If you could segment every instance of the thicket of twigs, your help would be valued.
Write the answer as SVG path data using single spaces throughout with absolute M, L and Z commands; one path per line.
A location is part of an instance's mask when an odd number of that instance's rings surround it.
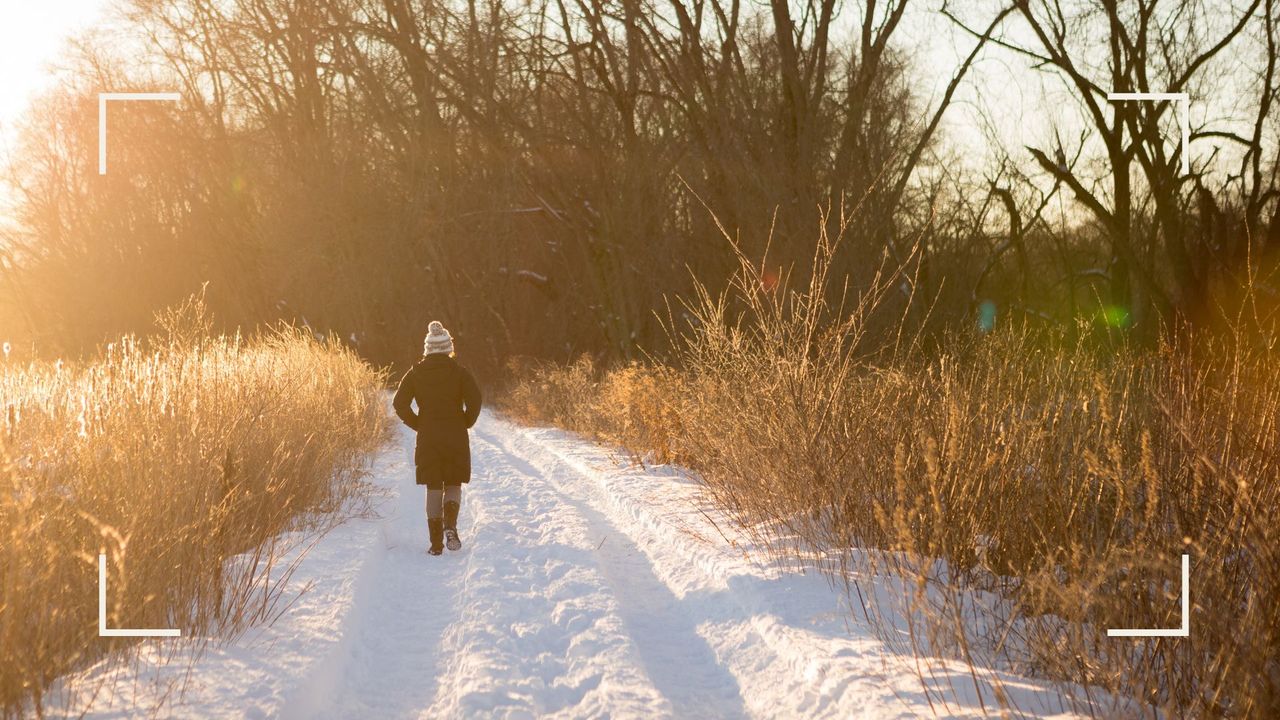
M 519 367 L 507 408 L 528 420 L 565 425 L 698 470 L 711 494 L 779 552 L 824 558 L 823 569 L 848 582 L 851 592 L 882 571 L 909 580 L 899 598 L 864 593 L 872 619 L 906 618 L 912 652 L 965 659 L 975 668 L 974 682 L 999 684 L 981 668 L 1012 667 L 1031 674 L 1100 687 L 1179 717 L 1275 717 L 1280 705 L 1280 367 L 1262 329 L 1270 322 L 1256 303 L 1240 305 L 1229 332 L 1188 331 L 1145 348 L 1093 335 L 1086 324 L 1072 334 L 1003 327 L 989 334 L 956 334 L 927 349 L 909 337 L 871 340 L 867 332 L 881 298 L 900 278 L 885 277 L 860 294 L 841 294 L 825 277 L 834 243 L 821 242 L 808 286 L 769 288 L 757 265 L 744 260 L 729 293 L 694 297 L 674 366 L 634 365 L 604 372 L 585 359 L 568 366 Z M 1191 555 L 1191 637 L 1144 640 L 1106 637 L 1106 628 L 1179 627 L 1180 554 Z M 1107 716 L 1118 708 L 1101 700 L 1078 708 Z
M 209 337 L 200 304 L 193 301 L 161 317 L 165 332 L 151 339 L 122 338 L 91 361 L 69 365 L 47 362 L 5 364 L 0 370 L 0 404 L 5 413 L 0 440 L 0 716 L 22 715 L 55 700 L 44 696 L 53 679 L 103 658 L 126 661 L 134 639 L 98 637 L 98 554 L 107 556 L 107 626 L 114 628 L 179 628 L 190 643 L 215 634 L 224 638 L 280 612 L 284 552 L 329 527 L 359 494 L 362 457 L 383 439 L 385 428 L 381 375 L 337 342 L 318 340 L 306 332 L 283 328 L 248 336 Z M 291 544 L 279 535 L 293 529 Z
M 210 305 L 233 326 L 285 318 L 352 339 L 375 363 L 411 362 L 428 320 L 439 319 L 462 336 L 477 370 L 495 370 L 513 353 L 564 361 L 584 351 L 627 360 L 665 340 L 651 310 L 670 294 L 689 295 L 688 268 L 717 293 L 736 262 L 691 189 L 755 256 L 771 238 L 773 267 L 806 260 L 815 206 L 859 199 L 859 222 L 834 271 L 861 281 L 883 252 L 899 255 L 919 237 L 917 282 L 924 295 L 941 298 L 930 317 L 936 326 L 967 323 L 979 303 L 1060 323 L 1100 297 L 1142 327 L 1159 312 L 1195 310 L 1217 268 L 1240 265 L 1250 243 L 1279 247 L 1280 28 L 1276 0 L 1168 0 L 1138 4 L 1037 0 L 986 3 L 806 0 L 572 0 L 568 2 L 346 0 L 123 0 L 59 62 L 62 80 L 31 108 L 5 170 L 16 205 L 0 227 L 0 328 L 21 352 L 70 354 L 149 324 L 151 313 L 208 283 Z M 179 91 L 181 102 L 113 104 L 109 174 L 96 176 L 98 99 L 103 91 Z M 1107 90 L 1187 92 L 1197 110 L 1184 117 L 1176 102 L 1107 102 Z M 1179 150 L 1179 118 L 1189 121 L 1194 144 Z M 1025 132 L 1007 133 L 1004 119 L 1017 117 Z

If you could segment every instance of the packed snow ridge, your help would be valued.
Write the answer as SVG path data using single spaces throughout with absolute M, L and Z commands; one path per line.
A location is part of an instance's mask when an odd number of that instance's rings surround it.
M 472 433 L 473 481 L 465 488 L 459 525 L 465 547 L 441 557 L 428 556 L 422 489 L 412 482 L 413 433 L 403 428 L 373 462 L 371 479 L 384 494 L 375 517 L 353 520 L 332 531 L 307 553 L 288 582 L 296 600 L 276 622 L 203 654 L 193 665 L 173 660 L 160 641 L 148 641 L 138 668 L 128 674 L 91 670 L 66 682 L 90 717 L 133 717 L 143 713 L 204 718 L 530 718 L 729 718 L 752 717 L 910 718 L 933 715 L 978 717 L 998 711 L 993 694 L 978 698 L 964 668 L 933 670 L 931 682 L 954 684 L 960 691 L 944 706 L 931 706 L 922 691 L 913 658 L 896 655 L 851 613 L 846 596 L 818 573 L 782 569 L 749 553 L 745 541 L 725 539 L 732 523 L 707 502 L 696 483 L 676 468 L 638 468 L 605 449 L 557 430 L 523 428 L 485 412 Z M 1026 715 L 1070 717 L 1051 687 L 1003 674 L 1003 689 Z M 180 678 L 187 688 L 180 697 L 172 691 Z

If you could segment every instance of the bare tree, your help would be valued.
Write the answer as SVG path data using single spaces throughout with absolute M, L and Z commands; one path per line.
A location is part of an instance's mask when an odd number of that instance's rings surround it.
M 1254 163 L 1262 152 L 1262 126 L 1272 107 L 1275 56 L 1273 2 L 1253 0 L 1224 14 L 1220 3 L 1148 0 L 1133 3 L 1105 2 L 1096 6 L 1047 0 L 1010 4 L 1036 41 L 1027 45 L 1001 40 L 998 45 L 1030 61 L 1034 67 L 1055 71 L 1074 92 L 1103 145 L 1109 169 L 1109 185 L 1103 188 L 1057 160 L 1060 149 L 1027 148 L 1039 167 L 1067 188 L 1106 230 L 1114 256 L 1111 278 L 1118 294 L 1126 295 L 1136 323 L 1144 326 L 1148 308 L 1179 311 L 1191 317 L 1199 312 L 1213 264 L 1228 261 L 1237 251 L 1205 239 L 1203 226 L 1224 200 L 1225 186 L 1211 189 L 1211 161 L 1198 162 L 1186 177 L 1180 171 L 1184 149 L 1170 151 L 1164 128 L 1170 126 L 1175 104 L 1169 100 L 1111 103 L 1106 96 L 1113 92 L 1157 92 L 1198 94 L 1209 81 L 1214 62 L 1235 46 L 1250 25 L 1261 25 L 1269 43 L 1252 138 L 1241 138 L 1228 129 L 1194 127 L 1191 138 L 1227 137 L 1246 145 L 1245 163 Z M 1257 229 L 1261 208 L 1269 196 L 1260 171 L 1241 179 L 1247 215 Z M 1151 200 L 1154 215 L 1149 231 L 1137 216 L 1147 197 Z M 954 13 L 944 10 L 961 28 L 970 26 Z M 1135 171 L 1142 184 L 1133 184 Z

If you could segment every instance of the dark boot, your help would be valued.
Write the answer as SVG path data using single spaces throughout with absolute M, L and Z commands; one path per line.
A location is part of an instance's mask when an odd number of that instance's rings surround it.
M 443 521 L 439 518 L 429 518 L 428 521 L 431 545 L 427 552 L 432 555 L 440 555 L 444 549 L 443 540 Z
M 461 544 L 456 527 L 459 508 L 459 504 L 455 502 L 446 502 L 443 507 L 444 515 L 443 523 L 447 546 L 450 551 L 456 551 L 461 549 Z

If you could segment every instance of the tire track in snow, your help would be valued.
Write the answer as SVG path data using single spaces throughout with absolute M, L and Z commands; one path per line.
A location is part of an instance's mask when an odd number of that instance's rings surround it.
M 428 543 L 421 493 L 413 483 L 412 455 L 403 451 L 412 448 L 413 435 L 404 428 L 398 428 L 396 447 L 388 449 L 373 471 L 391 495 L 377 509 L 382 514 L 376 544 L 368 549 L 354 584 L 352 606 L 341 622 L 340 638 L 335 648 L 312 669 L 286 700 L 281 718 L 404 717 L 429 703 L 435 692 L 440 639 L 458 605 L 466 600 L 459 593 L 464 568 L 455 563 L 440 563 L 424 554 Z
M 474 478 L 464 491 L 463 550 L 474 555 L 465 579 L 467 601 L 444 640 L 445 670 L 433 705 L 422 717 L 672 717 L 671 706 L 644 673 L 606 585 L 591 557 L 589 527 L 562 504 L 557 494 L 538 475 L 519 472 L 511 460 L 479 430 L 472 435 Z
M 878 639 L 850 637 L 843 626 L 836 635 L 805 630 L 814 616 L 834 611 L 840 604 L 823 578 L 754 565 L 729 547 L 695 542 L 661 515 L 671 512 L 670 500 L 644 503 L 645 491 L 612 484 L 608 468 L 598 470 L 576 455 L 593 445 L 577 440 L 572 456 L 563 454 L 557 431 L 528 429 L 500 420 L 493 421 L 505 451 L 557 477 L 556 486 L 564 496 L 610 520 L 667 588 L 678 594 L 682 623 L 691 623 L 716 660 L 740 688 L 748 706 L 743 714 L 758 717 L 776 716 L 910 718 L 918 715 L 905 700 L 919 689 L 908 675 L 906 683 L 886 681 L 885 649 Z M 626 477 L 617 479 L 624 482 L 671 482 L 661 478 Z M 597 462 L 604 453 L 598 449 L 588 454 Z
M 677 717 L 722 718 L 746 717 L 747 713 L 737 680 L 719 663 L 713 650 L 699 633 L 693 617 L 683 611 L 677 597 L 657 575 L 644 552 L 602 512 L 565 489 L 565 479 L 550 479 L 545 468 L 539 468 L 500 438 L 489 433 L 487 427 L 480 432 L 483 441 L 501 449 L 508 464 L 530 477 L 539 478 L 550 486 L 560 502 L 585 520 L 592 538 L 601 538 L 593 553 L 610 588 L 631 639 L 640 654 L 646 670 L 658 689 L 671 703 Z

